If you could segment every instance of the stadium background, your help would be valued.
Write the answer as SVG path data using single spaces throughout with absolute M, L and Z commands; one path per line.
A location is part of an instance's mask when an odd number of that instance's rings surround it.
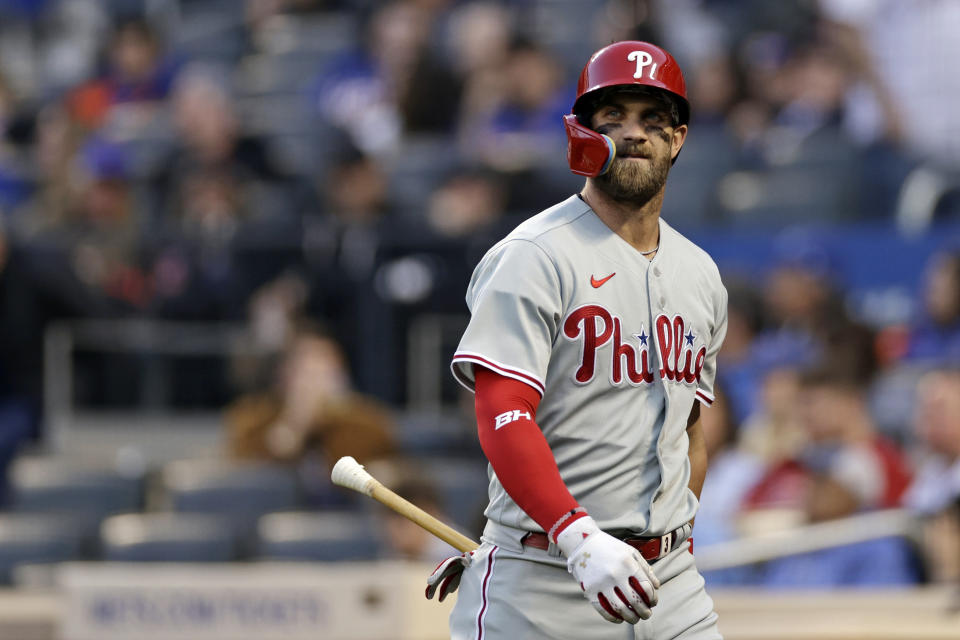
M 165 577 L 140 569 L 114 574 L 105 561 L 235 562 L 243 570 L 286 558 L 275 574 L 239 580 L 284 588 L 303 579 L 291 567 L 314 568 L 319 591 L 296 605 L 311 637 L 443 637 L 440 609 L 424 609 L 429 631 L 369 629 L 316 617 L 316 606 L 368 614 L 392 610 L 364 588 L 387 575 L 416 596 L 423 568 L 446 550 L 375 507 L 328 484 L 329 465 L 341 455 L 355 455 L 398 491 L 477 537 L 486 471 L 473 432 L 470 400 L 454 383 L 446 365 L 467 318 L 463 296 L 472 268 L 486 249 L 519 221 L 576 191 L 581 182 L 567 170 L 561 115 L 570 111 L 577 73 L 591 52 L 616 38 L 649 39 L 671 50 L 685 70 L 693 113 L 690 138 L 670 176 L 663 216 L 715 256 L 731 294 L 731 329 L 720 361 L 722 406 L 708 412 L 713 460 L 694 539 L 731 637 L 956 637 L 956 583 L 960 574 L 960 128 L 959 3 L 951 0 L 506 0 L 499 2 L 444 0 L 5 0 L 0 3 L 0 465 L 3 476 L 0 528 L 0 627 L 19 637 L 241 637 L 210 622 L 243 618 L 222 601 L 176 618 L 176 634 L 149 616 L 151 585 L 169 584 L 174 593 L 220 574 L 192 563 Z M 86 599 L 101 578 L 135 600 Z M 335 606 L 340 579 L 366 595 Z M 823 627 L 795 623 L 828 608 Z M 344 560 L 366 563 L 345 575 Z

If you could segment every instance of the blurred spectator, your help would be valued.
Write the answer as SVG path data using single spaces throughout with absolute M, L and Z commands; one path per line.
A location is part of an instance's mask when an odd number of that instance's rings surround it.
M 494 101 L 473 106 L 478 108 L 476 112 L 463 114 L 462 145 L 467 156 L 480 160 L 492 168 L 505 171 L 516 171 L 537 166 L 564 149 L 565 143 L 562 127 L 558 126 L 564 114 L 569 113 L 573 92 L 566 84 L 563 72 L 556 59 L 543 47 L 530 40 L 517 39 L 511 46 L 504 64 L 497 72 L 500 84 Z
M 502 104 L 507 86 L 507 80 L 504 70 L 509 67 L 514 35 L 514 27 L 510 15 L 503 6 L 489 2 L 470 2 L 455 11 L 449 24 L 448 47 L 455 68 L 464 79 L 463 93 L 458 116 L 458 146 L 462 148 L 462 155 L 477 158 L 481 153 L 476 146 L 477 127 Z
M 800 372 L 795 367 L 778 366 L 767 372 L 762 383 L 760 403 L 756 412 L 742 425 L 740 439 L 743 450 L 765 463 L 764 473 L 746 495 L 741 506 L 742 529 L 753 534 L 770 529 L 782 529 L 803 524 L 804 516 L 801 506 L 809 479 L 809 472 L 799 461 L 809 439 L 797 410 L 801 403 Z
M 905 130 L 905 111 L 908 107 L 903 95 L 896 95 L 896 83 L 884 71 L 885 67 L 871 55 L 869 37 L 862 30 L 843 22 L 823 20 L 820 26 L 821 37 L 833 46 L 848 71 L 848 86 L 843 110 L 845 131 L 862 149 L 862 168 L 860 185 L 861 216 L 875 219 L 888 218 L 893 215 L 901 186 L 916 162 L 907 152 L 910 139 Z M 871 118 L 875 123 L 864 128 L 860 106 L 870 104 L 874 110 Z
M 101 76 L 73 90 L 66 100 L 72 118 L 87 130 L 94 130 L 101 127 L 115 105 L 151 105 L 166 98 L 170 90 L 176 67 L 172 60 L 166 58 L 158 35 L 151 24 L 144 19 L 134 18 L 119 21 L 115 27 L 108 45 L 106 67 Z
M 257 190 L 263 183 L 282 178 L 261 139 L 243 132 L 227 84 L 227 70 L 197 65 L 186 68 L 178 77 L 172 95 L 173 114 L 177 132 L 178 146 L 164 164 L 165 170 L 157 179 L 157 190 L 160 197 L 170 193 L 170 198 L 162 199 L 166 216 L 178 216 L 178 210 L 190 195 L 183 192 L 191 177 L 201 172 L 228 181 L 230 189 L 237 190 L 244 204 L 256 202 Z M 273 214 L 282 218 L 282 212 Z
M 863 399 L 861 388 L 834 372 L 827 370 L 808 373 L 803 377 L 798 411 L 808 440 L 798 457 L 770 469 L 748 497 L 747 506 L 757 508 L 762 500 L 776 496 L 781 504 L 799 515 L 798 523 L 815 523 L 851 516 L 864 511 L 898 506 L 909 481 L 909 470 L 904 456 L 896 446 L 876 433 Z M 917 581 L 918 573 L 912 549 L 906 541 L 896 538 L 881 538 L 805 554 L 783 557 L 768 563 L 764 571 L 763 583 L 772 586 L 839 586 L 893 584 L 909 584 Z
M 316 216 L 327 217 L 344 231 L 372 227 L 394 213 L 387 187 L 387 178 L 381 165 L 372 157 L 349 145 L 338 156 L 330 170 L 315 177 L 315 210 L 308 213 Z
M 302 242 L 304 262 L 310 289 L 308 308 L 312 314 L 328 319 L 335 334 L 343 341 L 348 353 L 355 354 L 357 339 L 358 305 L 373 274 L 377 254 L 385 238 L 391 238 L 395 232 L 394 204 L 389 196 L 386 174 L 376 160 L 348 144 L 340 153 L 328 171 L 315 177 L 312 192 L 308 197 L 303 218 L 304 230 Z
M 782 112 L 785 123 L 811 132 L 820 126 L 827 126 L 833 118 L 842 125 L 846 138 L 857 139 L 848 122 L 850 106 L 855 96 L 863 100 L 863 93 L 869 93 L 879 108 L 880 128 L 872 142 L 883 141 L 898 144 L 903 140 L 903 121 L 898 104 L 890 93 L 883 75 L 873 61 L 864 38 L 857 28 L 843 23 L 822 20 L 818 23 L 810 45 L 799 49 L 787 66 L 790 97 Z
M 582 180 L 573 177 L 565 163 L 566 141 L 562 126 L 557 125 L 571 108 L 574 92 L 556 54 L 544 45 L 522 37 L 515 37 L 501 66 L 476 73 L 468 79 L 467 92 L 469 99 L 461 113 L 458 137 L 459 151 L 465 159 L 502 174 L 507 196 L 504 207 L 508 210 L 527 213 L 547 207 L 549 202 L 564 198 L 582 186 Z
M 869 57 L 882 78 L 887 81 L 905 123 L 924 122 L 924 127 L 912 127 L 902 141 L 914 155 L 946 167 L 960 168 L 960 122 L 950 105 L 960 94 L 960 77 L 943 66 L 942 61 L 957 59 L 960 54 L 960 42 L 954 36 L 960 21 L 960 5 L 952 2 L 907 3 L 896 0 L 879 0 L 872 2 L 851 2 L 847 0 L 820 0 L 821 11 L 832 20 L 858 27 L 869 50 Z M 861 136 L 877 135 L 890 125 L 882 99 L 860 93 L 848 105 Z M 895 68 L 910 69 L 909 73 L 895 74 L 890 71 Z
M 354 392 L 344 356 L 338 344 L 328 336 L 309 327 L 301 327 L 288 341 L 272 388 L 239 397 L 226 409 L 225 420 L 229 450 L 237 458 L 294 461 L 314 452 L 331 465 L 344 455 L 351 455 L 362 463 L 392 454 L 395 450 L 392 417 L 378 402 Z
M 402 130 L 407 138 L 420 136 L 427 137 L 448 137 L 454 132 L 463 88 L 461 77 L 450 68 L 447 61 L 434 54 L 431 48 L 424 46 L 419 55 L 404 84 L 398 87 L 397 98 L 401 116 Z M 430 3 L 423 0 L 419 0 L 422 6 Z
M 808 155 L 807 159 L 823 163 L 835 172 L 842 172 L 852 182 L 850 190 L 836 192 L 838 208 L 827 219 L 851 219 L 858 217 L 886 218 L 892 215 L 900 186 L 913 164 L 899 150 L 905 139 L 901 109 L 887 87 L 887 79 L 873 61 L 861 34 L 848 25 L 823 21 L 819 25 L 815 47 L 808 52 L 789 83 L 797 89 L 794 98 L 778 115 L 775 127 L 787 121 L 796 134 L 807 130 L 812 142 L 817 138 L 817 127 L 833 136 L 835 142 L 844 141 L 856 145 L 849 149 L 828 145 L 817 153 L 825 153 L 827 157 Z M 869 101 L 878 106 L 878 129 L 868 138 L 856 130 L 851 111 L 852 105 Z M 778 145 L 790 144 L 779 134 L 774 139 Z
M 372 20 L 362 46 L 339 57 L 319 77 L 312 95 L 320 115 L 332 124 L 347 131 L 356 146 L 370 153 L 384 153 L 395 149 L 399 144 L 402 128 L 396 97 L 396 87 L 402 80 L 396 76 L 408 73 L 427 36 L 428 26 L 424 16 L 407 4 L 393 1 L 379 10 Z
M 741 79 L 742 93 L 729 111 L 728 126 L 739 144 L 742 165 L 746 168 L 762 168 L 765 164 L 765 152 L 766 134 L 777 111 L 786 103 L 789 87 L 782 69 L 789 55 L 789 43 L 783 35 L 775 32 L 756 32 L 745 37 L 735 45 L 734 54 L 738 75 Z
M 899 448 L 884 437 L 877 435 L 863 398 L 862 386 L 852 382 L 833 371 L 809 373 L 803 380 L 800 412 L 810 441 L 802 455 L 802 462 L 814 474 L 805 505 L 808 521 L 815 522 L 846 516 L 866 509 L 889 508 L 899 505 L 910 478 L 908 465 Z
M 764 302 L 770 325 L 758 338 L 756 349 L 761 354 L 770 350 L 798 354 L 806 352 L 809 363 L 819 363 L 853 379 L 869 382 L 877 367 L 873 333 L 869 328 L 850 317 L 840 293 L 836 260 L 815 236 L 802 229 L 792 229 L 779 234 L 775 242 L 775 264 L 765 283 Z
M 841 121 L 845 94 L 848 84 L 846 69 L 837 63 L 839 56 L 836 50 L 828 44 L 817 41 L 792 53 L 781 72 L 786 74 L 785 84 L 788 88 L 784 103 L 773 120 L 768 149 L 768 161 L 779 164 L 798 161 L 806 151 L 804 144 L 822 132 L 840 146 L 846 142 L 838 125 Z M 807 158 L 824 162 L 827 158 Z M 808 212 L 814 216 L 821 212 Z
M 729 218 L 743 224 L 765 225 L 892 216 L 897 193 L 912 164 L 900 151 L 903 132 L 899 106 L 891 94 L 881 66 L 875 65 L 859 32 L 848 25 L 822 19 L 805 8 L 799 12 L 808 14 L 790 29 L 756 30 L 734 38 L 743 91 L 727 110 L 728 129 L 741 146 L 740 170 L 731 172 L 719 185 L 719 200 Z M 852 123 L 851 106 L 866 96 L 876 108 L 879 125 L 874 135 L 864 136 Z M 720 10 L 717 15 L 743 11 L 747 3 L 734 3 L 735 11 Z M 724 59 L 720 51 L 702 60 Z M 740 33 L 745 23 L 726 27 Z M 695 75 L 690 88 L 695 89 L 698 83 Z
M 246 348 L 232 354 L 229 365 L 231 386 L 235 394 L 256 393 L 265 388 L 272 388 L 276 383 L 278 359 L 297 332 L 299 324 L 304 316 L 308 287 L 299 274 L 290 271 L 261 286 L 250 296 L 246 311 Z
M 258 352 L 267 353 L 280 351 L 296 335 L 298 319 L 302 317 L 306 303 L 307 285 L 300 277 L 293 273 L 287 273 L 260 287 L 251 297 L 248 306 L 248 324 L 253 348 Z
M 740 441 L 745 450 L 765 461 L 769 465 L 774 465 L 797 456 L 807 441 L 797 411 L 800 401 L 801 364 L 782 361 L 773 364 L 762 372 L 759 389 L 759 401 L 755 410 L 741 426 Z
M 429 225 L 434 231 L 447 238 L 465 238 L 496 223 L 503 214 L 504 194 L 502 186 L 493 173 L 479 171 L 463 171 L 455 174 L 444 183 L 431 197 L 427 215 Z
M 213 68 L 189 67 L 178 77 L 172 97 L 179 144 L 163 164 L 164 168 L 154 181 L 154 192 L 160 211 L 153 223 L 159 232 L 152 233 L 153 269 L 159 296 L 156 312 L 165 317 L 217 320 L 239 316 L 245 300 L 257 285 L 275 276 L 282 267 L 270 268 L 266 264 L 243 260 L 244 248 L 266 250 L 278 242 L 295 243 L 299 232 L 289 199 L 272 197 L 283 179 L 261 139 L 243 133 L 224 80 Z
M 905 505 L 924 518 L 923 543 L 927 570 L 930 578 L 936 581 L 960 580 L 960 373 L 956 370 L 941 370 L 926 374 L 920 381 L 914 419 L 914 428 L 923 449 L 917 468 L 917 474 L 905 496 Z
M 398 150 L 404 133 L 446 133 L 452 127 L 459 97 L 459 80 L 432 54 L 428 45 L 433 16 L 430 8 L 411 1 L 396 0 L 378 7 L 370 19 L 361 46 L 340 56 L 318 79 L 312 95 L 322 117 L 335 126 L 347 131 L 357 147 L 370 154 L 385 154 Z
M 792 511 L 794 517 L 785 522 L 817 522 L 844 517 L 865 510 L 897 506 L 909 480 L 909 468 L 903 455 L 897 446 L 877 433 L 867 409 L 860 385 L 830 368 L 804 373 L 795 406 L 802 428 L 802 447 L 791 456 L 770 467 L 765 476 L 750 493 L 747 502 L 751 508 L 782 507 Z
M 693 15 L 700 10 L 692 5 L 699 3 L 682 0 L 670 0 L 670 5 L 665 12 L 662 0 L 609 0 L 603 3 L 602 10 L 596 12 L 591 31 L 592 50 L 618 40 L 638 40 L 659 43 L 684 58 L 679 52 L 687 50 L 684 44 L 691 44 L 684 34 L 674 38 L 683 25 L 703 24 Z M 670 23 L 670 17 L 675 15 L 679 18 L 674 23 Z
M 755 289 L 745 283 L 728 282 L 728 330 L 722 347 L 718 356 L 724 375 L 725 384 L 729 397 L 730 412 L 737 424 L 741 423 L 754 412 L 759 393 L 762 370 L 758 366 L 757 355 L 754 351 L 755 340 L 762 330 L 764 321 L 761 297 Z
M 960 362 L 960 251 L 953 250 L 941 252 L 930 259 L 927 265 L 921 298 L 922 310 L 921 316 L 910 330 L 908 337 L 905 357 L 910 361 L 916 362 L 921 361 Z
M 774 237 L 773 260 L 760 292 L 751 284 L 733 282 L 729 287 L 729 330 L 720 355 L 735 415 L 738 420 L 748 420 L 762 409 L 759 394 L 768 373 L 785 368 L 799 370 L 819 364 L 834 368 L 843 374 L 869 382 L 877 367 L 872 331 L 851 317 L 844 304 L 843 293 L 839 286 L 839 268 L 833 255 L 809 229 L 787 229 Z
M 708 545 L 730 540 L 740 536 L 736 520 L 741 505 L 747 493 L 759 480 L 766 464 L 762 459 L 738 446 L 738 426 L 734 419 L 726 394 L 719 393 L 713 405 L 702 410 L 701 415 L 707 449 L 709 464 L 696 518 L 695 535 L 697 545 Z
M 775 327 L 811 334 L 816 334 L 835 295 L 832 288 L 836 267 L 834 258 L 816 239 L 800 230 L 781 233 L 775 245 L 775 264 L 765 283 L 764 298 L 767 313 Z
M 506 196 L 501 175 L 483 168 L 460 167 L 451 169 L 438 188 L 431 193 L 425 219 L 393 226 L 378 255 L 378 268 L 375 275 L 377 293 L 382 299 L 416 308 L 429 309 L 434 312 L 459 313 L 462 307 L 462 283 L 468 280 L 477 262 L 496 241 L 498 234 L 521 223 L 522 217 L 505 215 L 503 204 Z
M 135 308 L 144 308 L 149 302 L 152 294 L 150 285 L 140 263 L 139 222 L 127 169 L 127 159 L 119 146 L 92 138 L 81 151 L 81 157 L 86 174 L 76 212 L 62 229 L 66 242 L 74 242 L 74 264 L 80 279 L 93 288 L 104 292 L 108 297 L 122 301 Z
M 472 1 L 455 8 L 449 20 L 446 48 L 450 53 L 455 71 L 471 83 L 466 89 L 476 94 L 464 95 L 464 104 L 471 105 L 470 109 L 476 110 L 476 101 L 488 100 L 491 96 L 487 91 L 477 91 L 478 87 L 487 86 L 489 82 L 496 80 L 494 72 L 502 67 L 508 57 L 513 28 L 511 15 L 502 4 L 485 1 Z
M 37 157 L 44 181 L 32 199 L 17 211 L 14 226 L 17 236 L 62 255 L 75 279 L 86 287 L 90 295 L 115 301 L 114 312 L 144 309 L 152 298 L 151 286 L 140 260 L 140 221 L 128 169 L 128 159 L 123 147 L 93 136 L 79 146 L 74 131 L 62 113 L 54 109 L 45 113 L 39 124 Z
M 716 127 L 725 128 L 728 114 L 739 95 L 739 82 L 732 61 L 729 57 L 718 52 L 717 54 L 700 61 L 690 70 L 688 94 L 691 104 L 697 105 L 696 111 L 691 114 L 693 124 L 698 132 L 707 127 Z

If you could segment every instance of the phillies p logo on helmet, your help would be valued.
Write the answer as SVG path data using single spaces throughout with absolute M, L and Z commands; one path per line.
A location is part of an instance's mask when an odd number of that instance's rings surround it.
M 627 61 L 636 61 L 636 71 L 633 76 L 636 80 L 643 77 L 643 72 L 645 67 L 650 66 L 649 78 L 653 80 L 657 65 L 653 60 L 653 57 L 648 51 L 636 50 L 630 52 L 627 56 Z

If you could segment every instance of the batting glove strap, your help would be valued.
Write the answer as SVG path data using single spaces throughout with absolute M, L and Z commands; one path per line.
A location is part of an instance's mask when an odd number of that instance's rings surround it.
M 557 540 L 558 547 L 568 559 L 567 569 L 580 584 L 585 596 L 603 618 L 611 622 L 618 623 L 625 621 L 634 625 L 641 619 L 648 619 L 658 599 L 657 590 L 660 584 L 650 565 L 645 561 L 636 549 L 600 530 L 593 519 L 588 516 L 578 519 L 560 533 Z
M 549 540 L 556 542 L 558 535 L 575 520 L 586 516 L 586 510 L 582 507 L 576 507 L 562 515 L 553 525 L 550 529 L 547 534 Z
M 463 571 L 472 564 L 473 551 L 461 555 L 449 557 L 439 564 L 434 571 L 427 579 L 427 585 L 425 593 L 427 599 L 432 599 L 435 593 L 439 591 L 438 601 L 442 602 L 447 595 L 456 591 L 460 583 Z

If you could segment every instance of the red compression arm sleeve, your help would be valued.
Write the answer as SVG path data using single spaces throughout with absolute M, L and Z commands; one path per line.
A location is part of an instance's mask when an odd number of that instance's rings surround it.
M 524 383 L 475 365 L 475 404 L 480 444 L 499 480 L 510 497 L 555 540 L 555 536 L 573 521 L 587 514 L 579 506 L 562 480 L 555 459 L 543 434 L 534 420 L 540 399 L 536 390 Z

